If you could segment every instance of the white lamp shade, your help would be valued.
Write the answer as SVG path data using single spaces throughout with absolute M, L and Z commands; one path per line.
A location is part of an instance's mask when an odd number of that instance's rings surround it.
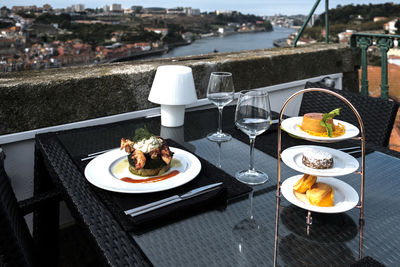
M 167 65 L 163 66 L 159 66 L 156 73 L 148 99 L 148 100 L 154 103 L 165 105 L 184 105 L 196 102 L 197 101 L 197 97 L 195 89 L 193 77 L 191 68 L 186 66 L 174 65 Z

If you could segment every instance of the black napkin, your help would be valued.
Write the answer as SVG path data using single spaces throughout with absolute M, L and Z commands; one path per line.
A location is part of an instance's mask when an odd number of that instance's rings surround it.
M 158 226 L 180 219 L 197 214 L 206 210 L 215 209 L 223 209 L 226 205 L 228 201 L 246 194 L 251 191 L 251 187 L 241 183 L 231 176 L 202 158 L 197 156 L 201 163 L 202 168 L 198 176 L 190 182 L 178 187 L 164 191 L 151 193 L 137 194 L 118 193 L 101 189 L 93 186 L 94 190 L 126 231 L 143 232 Z M 223 181 L 223 185 L 220 188 L 204 194 L 188 199 L 133 217 L 125 215 L 124 211 L 133 208 L 147 204 L 178 194 L 178 195 L 199 187 Z M 80 157 L 72 158 L 83 173 L 85 168 L 88 163 L 87 161 L 82 162 L 80 159 L 85 157 L 85 154 Z M 182 145 L 168 139 L 167 142 L 169 146 L 185 149 Z

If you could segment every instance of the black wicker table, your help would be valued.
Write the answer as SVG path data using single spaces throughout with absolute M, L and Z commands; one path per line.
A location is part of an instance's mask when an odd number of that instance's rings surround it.
M 217 129 L 217 109 L 186 112 L 184 127 L 172 128 L 160 127 L 160 118 L 135 119 L 106 125 L 38 135 L 36 139 L 35 166 L 35 194 L 54 186 L 61 191 L 63 199 L 77 222 L 85 227 L 105 265 L 120 266 L 273 266 L 277 168 L 276 151 L 276 129 L 272 128 L 256 139 L 255 167 L 269 173 L 270 179 L 266 184 L 253 188 L 252 210 L 258 226 L 252 231 L 244 233 L 236 226 L 249 215 L 250 203 L 247 192 L 229 200 L 223 205 L 208 204 L 209 208 L 201 208 L 178 217 L 149 220 L 135 227 L 129 228 L 129 222 L 118 216 L 112 208 L 112 199 L 103 197 L 105 193 L 88 183 L 83 174 L 84 165 L 78 160 L 93 152 L 118 147 L 120 138 L 131 136 L 135 129 L 146 125 L 153 133 L 158 134 L 201 158 L 203 167 L 208 166 L 211 175 L 233 176 L 236 171 L 247 168 L 249 160 L 248 138 L 234 127 L 234 107 L 226 107 L 224 112 L 223 130 L 234 135 L 231 141 L 219 144 L 208 141 L 204 136 Z M 359 209 L 353 209 L 341 214 L 323 214 L 313 213 L 313 224 L 307 233 L 305 221 L 307 212 L 293 205 L 283 198 L 280 219 L 277 265 L 282 266 L 343 266 L 369 264 L 393 266 L 400 266 L 400 223 L 400 182 L 400 159 L 392 155 L 371 149 L 366 157 L 365 211 L 365 224 L 359 223 Z M 50 234 L 58 222 L 58 205 L 51 210 L 47 209 L 35 214 L 35 231 Z M 359 175 L 351 174 L 339 177 L 358 191 L 360 187 Z M 298 173 L 283 165 L 282 177 L 290 177 Z M 208 164 L 220 167 L 213 169 Z

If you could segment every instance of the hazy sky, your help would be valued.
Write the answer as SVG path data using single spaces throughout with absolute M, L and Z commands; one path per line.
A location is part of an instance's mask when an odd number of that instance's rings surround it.
M 168 0 L 83 0 L 74 0 L 70 1 L 60 0 L 0 0 L 0 6 L 4 5 L 10 8 L 15 5 L 30 5 L 43 6 L 43 4 L 49 4 L 54 8 L 61 8 L 69 5 L 81 3 L 90 8 L 100 7 L 114 3 L 122 4 L 122 8 L 127 8 L 133 5 L 140 5 L 146 7 L 164 7 L 168 8 L 180 6 L 187 7 L 198 8 L 202 11 L 227 10 L 236 10 L 246 14 L 271 15 L 279 13 L 291 15 L 296 14 L 308 14 L 316 0 L 216 0 Z M 351 1 L 341 0 L 330 0 L 329 5 L 332 9 L 338 5 L 359 4 L 375 4 L 389 2 L 394 2 L 398 3 L 398 0 L 389 1 L 371 0 L 355 0 Z M 316 13 L 322 13 L 325 8 L 325 1 L 321 0 Z

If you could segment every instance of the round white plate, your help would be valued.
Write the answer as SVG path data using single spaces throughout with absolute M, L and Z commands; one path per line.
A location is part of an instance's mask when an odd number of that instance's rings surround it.
M 174 170 L 178 170 L 179 174 L 170 178 L 156 182 L 144 183 L 132 183 L 121 181 L 120 178 L 127 177 L 135 179 L 145 179 L 145 177 L 135 175 L 129 172 L 127 163 L 126 167 L 119 170 L 115 169 L 116 166 L 121 166 L 121 162 L 127 161 L 127 153 L 119 148 L 112 150 L 97 157 L 88 163 L 84 173 L 87 180 L 92 184 L 100 188 L 111 191 L 125 193 L 145 193 L 162 191 L 180 186 L 194 179 L 199 173 L 201 169 L 201 164 L 198 158 L 186 151 L 172 147 L 170 149 L 174 154 L 170 169 L 166 174 Z
M 339 120 L 333 120 L 334 124 L 336 125 L 339 123 L 345 126 L 345 134 L 341 136 L 335 137 L 327 137 L 313 136 L 301 130 L 299 126 L 302 122 L 303 117 L 292 117 L 282 121 L 281 126 L 283 130 L 291 134 L 304 139 L 320 141 L 336 141 L 349 139 L 354 137 L 359 134 L 359 129 L 355 126 L 349 123 Z
M 317 178 L 317 182 L 322 182 L 329 185 L 333 187 L 334 191 L 334 206 L 330 207 L 322 207 L 311 205 L 308 201 L 304 202 L 295 196 L 293 189 L 294 184 L 304 175 L 297 175 L 289 178 L 284 181 L 281 186 L 281 191 L 283 195 L 288 201 L 297 206 L 306 210 L 323 213 L 341 213 L 349 210 L 353 208 L 357 205 L 359 198 L 358 194 L 351 186 L 344 182 L 335 178 L 331 177 Z
M 299 146 L 295 146 L 284 150 L 281 155 L 282 161 L 289 167 L 297 171 L 308 174 L 318 176 L 341 176 L 346 175 L 358 170 L 359 166 L 359 162 L 352 156 L 342 151 L 326 147 L 319 146 L 305 145 L 301 145 Z M 302 155 L 304 151 L 309 148 L 312 148 L 328 152 L 333 156 L 333 167 L 328 169 L 315 169 L 305 166 L 302 162 Z

